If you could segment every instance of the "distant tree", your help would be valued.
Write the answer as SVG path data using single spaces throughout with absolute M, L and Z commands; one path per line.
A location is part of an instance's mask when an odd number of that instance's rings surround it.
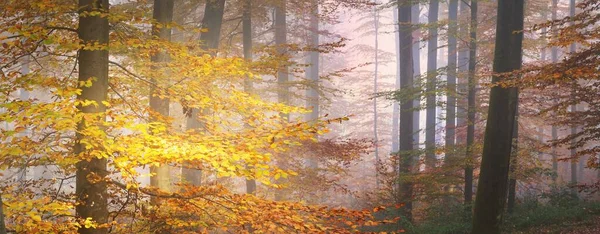
M 201 27 L 207 31 L 201 33 L 200 38 L 200 42 L 201 48 L 205 50 L 205 53 L 211 53 L 216 56 L 215 50 L 218 48 L 219 43 L 225 5 L 225 0 L 216 0 L 212 1 L 207 1 L 205 7 Z M 195 185 L 201 185 L 202 171 L 189 167 L 184 166 L 182 169 L 182 176 L 185 182 Z M 187 124 L 187 130 L 198 130 L 202 127 L 202 123 L 200 120 L 201 110 L 197 108 L 193 108 L 188 115 Z
M 243 46 L 243 53 L 245 58 L 247 62 L 251 62 L 253 57 L 252 52 L 253 44 L 252 35 L 253 37 L 252 28 L 252 4 L 251 0 L 242 0 L 243 7 L 242 8 Z M 253 179 L 246 179 L 246 192 L 250 194 L 254 194 L 256 190 L 256 181 Z M 248 77 L 244 82 L 244 90 L 249 93 L 252 93 L 253 85 L 251 80 Z
M 153 68 L 155 68 L 155 74 L 159 74 L 158 77 L 152 77 L 150 81 L 152 83 L 150 89 L 150 109 L 155 112 L 154 115 L 153 121 L 170 116 L 169 115 L 169 98 L 160 98 L 166 96 L 164 92 L 165 83 L 168 83 L 168 73 L 165 69 L 165 64 L 169 62 L 170 58 L 166 51 L 157 51 L 151 58 L 152 62 L 154 63 Z M 152 29 L 152 35 L 156 37 L 159 40 L 171 41 L 171 28 L 168 24 L 172 23 L 174 2 L 173 0 L 155 0 L 153 8 L 153 18 L 156 22 Z M 160 189 L 169 190 L 170 186 L 170 171 L 168 165 L 162 165 L 157 167 L 153 165 L 150 169 L 150 172 L 156 174 L 151 177 L 150 184 Z
M 436 95 L 437 91 L 437 78 L 438 74 L 437 69 L 438 39 L 438 32 L 439 2 L 438 0 L 430 0 L 429 4 L 428 19 L 429 26 L 427 46 L 428 50 L 427 55 L 427 69 L 426 92 L 426 135 L 425 139 L 426 153 L 426 164 L 427 170 L 430 170 L 436 166 L 436 139 L 437 117 L 436 113 L 437 105 Z
M 306 93 L 306 108 L 312 111 L 307 116 L 307 121 L 316 121 L 319 117 L 320 106 L 319 97 L 319 91 L 320 77 L 319 79 L 320 59 L 319 52 L 317 49 L 319 46 L 319 0 L 311 0 L 309 5 L 310 11 L 309 10 L 308 40 L 308 45 L 313 48 L 308 53 L 307 62 L 308 66 L 305 72 L 306 78 L 309 83 Z M 316 160 L 308 158 L 307 163 L 309 167 L 315 169 L 319 166 Z
M 456 84 L 457 74 L 457 54 L 458 52 L 457 47 L 458 25 L 458 0 L 450 0 L 448 8 L 448 61 L 446 107 L 446 132 L 445 137 L 446 157 L 452 157 L 454 154 L 455 149 L 454 149 L 456 134 L 456 110 L 457 106 L 456 98 L 457 88 Z

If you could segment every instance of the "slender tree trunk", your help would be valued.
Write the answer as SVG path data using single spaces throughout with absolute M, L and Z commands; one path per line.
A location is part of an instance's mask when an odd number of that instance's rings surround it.
M 576 138 L 572 138 L 570 147 L 571 147 L 570 153 L 571 161 L 571 185 L 575 185 L 578 183 L 577 172 L 578 167 L 577 164 L 578 159 L 576 157 L 577 151 L 575 147 L 577 140 Z M 576 7 L 576 0 L 570 0 L 569 10 L 569 16 L 574 18 Z M 576 44 L 572 43 L 570 46 L 569 51 L 571 53 L 576 53 Z M 578 130 L 578 126 L 574 125 L 571 128 L 571 135 L 577 134 Z M 573 104 L 571 107 L 571 112 L 573 113 L 577 112 L 577 104 Z M 573 194 L 577 195 L 577 190 L 573 186 L 572 191 Z M 577 91 L 573 88 L 571 92 L 575 92 Z M 575 79 L 573 86 L 575 86 Z M 573 93 L 573 98 L 575 98 L 574 95 Z
M 457 96 L 461 97 L 457 101 L 457 121 L 456 126 L 461 127 L 466 126 L 467 108 L 467 102 L 462 96 L 467 96 L 467 78 L 469 58 L 469 48 L 468 44 L 461 44 L 458 49 L 458 54 L 457 69 L 458 79 Z M 458 31 L 459 38 L 462 40 L 468 40 L 469 34 L 468 28 L 470 24 L 466 23 L 464 24 L 459 24 Z M 469 5 L 464 1 L 460 1 L 460 15 L 465 16 L 470 15 L 469 9 Z M 466 142 L 466 135 L 460 135 L 456 137 L 456 144 L 463 146 Z
M 3 208 L 2 197 L 2 193 L 0 190 L 0 234 L 7 234 L 7 230 L 6 230 L 4 214 Z
M 555 183 L 557 182 L 558 174 L 558 170 L 557 149 L 553 144 L 551 152 L 552 156 L 552 169 L 554 174 L 553 175 L 553 182 Z M 551 57 L 552 63 L 557 63 L 558 61 L 558 48 L 554 45 L 551 50 Z M 557 20 L 557 8 L 558 0 L 552 0 L 552 21 Z M 556 126 L 552 125 L 551 129 L 552 141 L 554 141 L 558 139 L 558 131 Z
M 378 36 L 379 30 L 379 18 L 378 13 L 377 6 L 374 6 L 373 9 L 374 22 L 375 36 L 375 48 L 374 75 L 373 92 L 375 95 L 378 93 L 378 75 L 379 63 L 378 65 L 379 59 L 378 57 L 379 53 L 379 40 Z M 375 149 L 375 157 L 376 165 L 380 162 L 379 154 L 379 149 L 378 144 L 379 146 L 378 133 L 378 125 L 377 127 L 378 119 L 377 104 L 377 100 L 376 96 L 373 99 L 373 127 L 374 141 L 376 142 Z M 376 188 L 379 189 L 379 174 L 376 169 Z
M 469 53 L 468 76 L 467 87 L 468 85 L 467 96 L 467 118 L 466 155 L 464 199 L 465 204 L 467 205 L 471 204 L 473 197 L 473 172 L 474 156 L 473 149 L 474 145 L 475 127 L 476 108 L 475 103 L 476 93 L 476 76 L 475 78 L 476 68 L 477 42 L 477 27 L 478 23 L 477 18 L 478 5 L 477 0 L 471 0 L 471 13 L 469 43 Z
M 448 40 L 448 62 L 447 83 L 448 89 L 446 97 L 447 98 L 446 123 L 446 133 L 445 138 L 446 154 L 446 158 L 453 156 L 455 141 L 456 113 L 456 95 L 457 89 L 456 85 L 457 63 L 457 41 L 456 36 L 458 32 L 457 28 L 458 8 L 458 0 L 449 0 L 448 19 L 449 19 Z
M 29 65 L 30 61 L 30 56 L 24 56 L 22 61 L 21 62 L 21 66 L 20 73 L 24 76 L 30 73 L 30 69 Z M 26 185 L 25 181 L 27 181 L 28 173 L 28 169 L 29 169 L 26 163 L 21 168 L 22 172 L 19 176 L 19 178 L 18 179 L 22 186 Z M 27 89 L 21 88 L 19 91 L 19 99 L 22 101 L 27 101 L 29 98 L 29 92 Z M 27 128 L 27 130 L 23 132 L 18 133 L 18 137 L 24 137 L 29 135 L 30 133 L 30 128 Z
M 394 26 L 395 32 L 394 34 L 395 38 L 396 72 L 396 78 L 395 89 L 398 90 L 400 89 L 400 56 L 399 49 L 400 51 L 399 40 L 399 25 L 397 24 L 398 20 L 398 12 L 397 7 L 393 11 L 393 22 L 395 22 Z M 392 153 L 398 152 L 399 148 L 399 106 L 397 102 L 393 102 L 392 127 Z
M 251 0 L 244 0 L 243 3 L 242 28 L 243 26 L 243 49 L 244 57 L 246 61 L 251 62 L 253 58 L 252 53 L 252 19 L 251 15 L 252 11 L 251 12 L 252 7 Z M 254 194 L 256 190 L 256 181 L 253 179 L 246 179 L 246 192 L 249 194 Z M 247 77 L 244 83 L 244 90 L 249 93 L 252 93 L 253 87 L 252 81 Z
M 315 50 L 316 51 L 310 51 L 308 55 L 307 62 L 309 65 L 306 70 L 306 77 L 310 84 L 306 92 L 307 99 L 306 104 L 307 108 L 313 110 L 307 115 L 308 121 L 314 121 L 318 119 L 319 115 L 319 98 L 318 89 L 320 84 L 319 77 L 319 52 Z M 318 0 L 312 0 L 310 5 L 311 9 L 309 27 L 309 46 L 316 49 L 319 45 L 319 18 L 318 20 L 319 9 Z M 307 166 L 314 169 L 318 167 L 318 162 L 312 158 L 307 161 Z
M 152 30 L 152 34 L 162 40 L 167 41 L 171 41 L 171 28 L 163 26 L 173 21 L 173 10 L 174 4 L 173 0 L 154 0 L 153 18 L 158 24 L 162 26 L 154 25 Z M 169 116 L 169 98 L 160 98 L 160 96 L 164 90 L 160 90 L 160 84 L 154 76 L 151 81 L 154 85 L 151 86 L 150 97 L 150 106 L 151 110 L 162 116 Z M 163 165 L 159 166 L 151 166 L 150 171 L 153 175 L 150 179 L 150 185 L 165 190 L 170 190 L 170 171 L 168 165 Z M 160 70 L 162 66 L 170 61 L 169 55 L 164 51 L 160 51 L 151 57 L 151 61 L 156 64 L 154 68 L 157 68 L 156 74 L 162 79 L 166 79 L 168 76 L 165 72 Z M 153 118 L 154 122 L 159 118 Z
M 513 147 L 511 155 L 509 170 L 509 176 L 507 208 L 508 213 L 512 214 L 514 210 L 516 198 L 516 189 L 517 181 L 515 175 L 518 163 L 519 139 L 518 137 L 519 133 L 519 97 L 518 91 L 514 91 L 517 92 L 517 103 L 514 124 L 513 134 L 512 139 L 513 143 Z
M 216 57 L 216 53 L 214 50 L 218 49 L 221 28 L 223 19 L 225 0 L 212 0 L 206 2 L 202 23 L 202 27 L 206 29 L 206 32 L 201 33 L 200 38 L 201 47 L 206 51 L 213 53 Z M 197 186 L 201 185 L 202 171 L 195 169 L 190 165 L 182 167 L 182 176 L 184 181 L 193 185 Z M 197 109 L 193 109 L 190 116 L 188 117 L 186 126 L 189 131 L 193 129 L 199 131 L 202 125 L 198 118 L 201 110 Z
M 281 0 L 275 7 L 275 17 L 274 21 L 275 33 L 275 43 L 277 47 L 277 51 L 280 56 L 287 56 L 287 51 L 285 47 L 287 43 L 287 0 Z M 277 75 L 278 90 L 277 94 L 278 98 L 278 102 L 288 105 L 290 104 L 289 95 L 289 78 L 288 67 L 285 63 L 283 66 L 280 66 Z M 277 190 L 275 193 L 275 200 L 283 200 L 284 195 L 281 191 Z M 289 114 L 280 113 L 281 117 L 289 121 Z M 280 177 L 279 182 L 283 181 Z
M 108 84 L 108 60 L 109 26 L 108 19 L 97 14 L 83 15 L 87 12 L 96 12 L 109 13 L 109 0 L 79 0 L 79 18 L 78 35 L 83 44 L 98 43 L 107 47 L 105 48 L 92 50 L 80 49 L 78 58 L 79 70 L 78 82 L 83 82 L 93 78 L 92 86 L 88 87 L 81 87 L 82 91 L 76 99 L 94 101 L 98 105 L 78 106 L 80 112 L 86 114 L 100 114 L 98 121 L 103 122 L 105 118 L 106 107 L 102 102 L 107 100 Z M 86 144 L 82 143 L 88 136 L 79 133 L 90 125 L 82 119 L 78 124 L 74 154 L 82 156 L 89 160 L 83 160 L 77 163 L 76 180 L 76 193 L 78 197 L 76 208 L 77 217 L 83 219 L 90 218 L 100 225 L 108 223 L 107 194 L 107 185 L 104 179 L 107 175 L 107 159 L 90 155 L 92 150 L 86 149 Z M 79 233 L 86 234 L 96 234 L 107 233 L 108 228 L 93 228 L 79 227 Z M 93 181 L 88 180 L 92 176 L 98 178 Z
M 413 113 L 413 132 L 414 130 L 413 139 L 414 149 L 417 150 L 420 148 L 420 113 L 421 99 L 420 95 L 415 95 L 413 103 L 413 109 L 416 109 Z M 420 38 L 421 34 L 419 30 L 413 30 L 413 47 L 412 45 L 413 53 L 413 77 L 420 77 L 421 73 L 420 64 Z M 415 4 L 411 6 L 411 21 L 413 25 L 419 25 L 420 9 L 420 4 Z M 397 13 L 397 8 L 395 12 Z
M 547 42 L 545 38 L 543 41 L 543 47 L 541 51 L 540 56 L 541 61 L 545 62 L 547 59 L 547 49 L 546 51 Z M 542 143 L 544 142 L 544 126 L 542 125 L 538 127 L 538 140 L 541 144 Z M 540 149 L 540 151 L 538 155 L 539 159 L 543 160 L 544 154 Z M 543 11 L 542 16 L 543 20 L 546 21 L 547 19 L 547 13 Z M 541 34 L 545 36 L 546 36 L 547 32 L 547 28 L 543 28 Z
M 411 21 L 411 7 L 413 3 L 411 0 L 398 0 L 399 31 L 400 75 L 400 81 L 401 89 L 413 89 L 413 64 L 412 47 L 413 43 Z M 402 100 L 400 107 L 399 136 L 399 151 L 400 157 L 399 170 L 400 176 L 410 174 L 414 163 L 412 152 L 414 146 L 413 139 L 413 100 Z M 407 220 L 412 221 L 412 204 L 413 186 L 412 182 L 406 181 L 398 183 L 399 198 L 399 202 L 404 203 L 401 213 Z
M 499 233 L 503 215 L 503 211 L 506 201 L 510 159 L 516 111 L 517 111 L 518 91 L 517 87 L 509 87 L 493 86 L 490 93 L 488 116 L 484 140 L 482 159 L 474 211 L 472 233 L 484 233 L 494 234 Z M 524 0 L 503 0 L 498 2 L 497 24 L 492 83 L 495 84 L 503 80 L 505 76 L 500 74 L 520 69 L 522 61 L 522 52 L 524 5 Z
M 426 166 L 427 170 L 433 169 L 436 165 L 436 155 L 435 151 L 436 143 L 435 139 L 436 131 L 436 118 L 437 120 L 436 112 L 437 104 L 436 106 L 437 78 L 437 63 L 438 43 L 437 26 L 430 26 L 438 23 L 439 0 L 430 0 L 429 4 L 428 23 L 430 24 L 428 41 L 427 45 L 428 51 L 427 69 L 426 102 L 426 137 L 425 141 L 426 151 Z
M 392 141 L 392 152 L 398 152 L 399 146 L 399 138 L 398 134 L 399 128 L 399 106 L 397 102 L 393 102 Z M 419 31 L 415 30 L 413 33 L 413 61 L 414 76 L 420 76 L 420 50 Z M 397 63 L 396 70 L 396 90 L 400 90 L 400 70 L 399 37 L 399 31 L 398 24 L 395 24 L 395 37 L 396 59 Z M 413 107 L 415 110 L 413 114 L 413 129 L 416 133 L 420 130 L 420 109 L 419 111 L 420 103 L 420 98 L 418 95 L 413 102 Z M 419 5 L 416 4 L 411 7 L 411 21 L 414 25 L 419 24 Z M 413 141 L 415 145 L 415 149 L 419 149 L 420 133 L 413 134 Z M 394 22 L 398 22 L 398 13 L 397 8 L 393 12 L 393 18 Z

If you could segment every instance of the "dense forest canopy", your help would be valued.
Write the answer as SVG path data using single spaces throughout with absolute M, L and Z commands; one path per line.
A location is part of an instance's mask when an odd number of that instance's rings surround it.
M 599 232 L 600 191 L 600 103 L 599 2 L 595 0 L 501 0 L 495 1 L 327 0 L 0 0 L 0 233 L 474 233 L 590 233 Z

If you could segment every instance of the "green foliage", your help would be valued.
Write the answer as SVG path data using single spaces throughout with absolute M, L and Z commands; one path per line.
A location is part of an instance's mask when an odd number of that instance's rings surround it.
M 471 211 L 470 207 L 465 207 L 465 205 L 453 202 L 448 203 L 441 203 L 435 204 L 428 208 L 425 214 L 425 221 L 411 228 L 407 233 L 453 234 L 469 233 L 471 226 Z
M 548 227 L 552 230 L 561 228 L 565 224 L 585 221 L 589 220 L 595 216 L 600 215 L 600 202 L 582 200 L 572 193 L 570 188 L 563 186 L 556 186 L 541 194 L 528 194 L 521 198 L 515 209 L 514 213 L 510 215 L 506 214 L 504 220 L 502 229 L 504 233 L 530 233 L 531 228 Z M 408 225 L 405 228 L 407 233 L 432 234 L 454 234 L 469 233 L 471 229 L 471 209 L 461 204 L 450 202 L 443 203 L 433 204 L 425 210 L 422 221 L 415 223 L 414 226 Z
M 541 194 L 538 199 L 534 196 L 524 198 L 522 203 L 517 206 L 514 213 L 506 217 L 504 224 L 504 231 L 513 231 L 524 230 L 532 227 L 545 226 L 570 222 L 576 222 L 583 221 L 600 214 L 600 203 L 596 202 L 581 200 L 567 187 L 554 187 L 549 191 Z

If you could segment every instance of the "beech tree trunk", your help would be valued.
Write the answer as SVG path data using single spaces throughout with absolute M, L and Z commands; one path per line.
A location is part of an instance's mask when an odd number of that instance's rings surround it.
M 428 41 L 427 45 L 428 51 L 427 69 L 426 100 L 426 134 L 425 138 L 426 154 L 425 162 L 427 170 L 430 170 L 436 166 L 436 155 L 435 150 L 436 144 L 435 140 L 436 130 L 436 118 L 437 120 L 436 111 L 437 105 L 436 101 L 437 83 L 437 61 L 438 43 L 437 26 L 430 26 L 438 23 L 438 18 L 439 4 L 438 0 L 430 0 L 429 4 L 428 23 L 430 24 Z
M 457 101 L 457 113 L 456 115 L 457 119 L 456 126 L 461 128 L 466 125 L 467 111 L 467 102 L 465 98 L 461 98 L 467 96 L 467 78 L 469 58 L 469 43 L 464 44 L 460 43 L 458 49 L 457 67 L 458 85 L 457 90 L 459 98 Z M 463 24 L 458 24 L 458 34 L 461 41 L 467 41 L 469 37 L 469 23 L 465 23 Z M 460 1 L 460 12 L 461 18 L 470 15 L 469 8 L 468 4 L 464 1 Z M 466 141 L 466 137 L 464 134 L 456 136 L 456 145 L 465 145 Z
M 511 153 L 516 111 L 517 111 L 518 91 L 517 87 L 509 87 L 493 86 L 490 93 L 488 116 L 484 140 L 482 159 L 475 206 L 472 233 L 485 233 L 493 234 L 500 233 L 500 227 L 502 220 L 504 206 L 506 202 L 510 157 Z M 502 81 L 505 76 L 498 74 L 509 72 L 520 69 L 522 61 L 522 52 L 524 5 L 524 0 L 500 0 L 498 4 L 495 48 L 492 83 L 494 84 Z
M 396 72 L 396 78 L 395 89 L 398 90 L 400 89 L 400 69 L 399 36 L 399 25 L 397 24 L 398 20 L 398 13 L 397 8 L 393 10 L 393 22 L 395 22 L 394 26 L 395 32 L 394 34 L 395 38 Z M 392 124 L 392 153 L 398 152 L 399 148 L 399 106 L 397 102 L 395 102 L 393 104 Z
M 287 43 L 287 0 L 283 0 L 276 4 L 275 9 L 275 17 L 274 21 L 275 33 L 275 43 L 277 47 L 277 51 L 280 56 L 287 56 L 287 51 L 285 47 Z M 279 67 L 277 75 L 278 90 L 277 93 L 278 98 L 278 102 L 288 105 L 290 104 L 289 95 L 289 79 L 288 66 L 284 64 L 284 65 Z M 277 190 L 275 193 L 275 201 L 283 200 L 283 195 L 281 191 Z M 281 116 L 289 121 L 289 114 L 280 113 L 280 117 Z M 282 181 L 281 177 L 279 180 Z
M 555 183 L 557 182 L 558 174 L 558 169 L 557 150 L 556 146 L 552 146 L 551 155 L 552 153 L 552 169 L 554 174 L 553 177 L 553 182 Z M 552 63 L 557 63 L 558 61 L 558 48 L 554 45 L 551 50 L 551 57 Z M 557 20 L 557 8 L 558 0 L 552 0 L 552 21 Z M 558 132 L 557 127 L 553 125 L 551 128 L 552 141 L 554 141 L 558 139 Z
M 306 77 L 310 84 L 306 94 L 307 101 L 306 102 L 306 107 L 311 110 L 307 117 L 307 121 L 314 121 L 318 119 L 319 115 L 319 99 L 318 88 L 320 83 L 319 78 L 319 53 L 317 50 L 308 52 L 307 64 L 309 64 L 306 70 Z M 318 20 L 319 9 L 318 0 L 312 0 L 310 5 L 311 9 L 309 27 L 309 46 L 316 49 L 319 45 L 319 18 Z M 318 161 L 312 158 L 306 161 L 309 168 L 318 168 Z
M 7 232 L 5 224 L 5 221 L 2 202 L 2 194 L 0 191 L 0 234 L 6 234 Z
M 411 21 L 411 7 L 413 3 L 411 0 L 398 0 L 399 33 L 400 73 L 400 81 L 401 89 L 413 89 L 413 64 L 412 47 L 413 43 Z M 414 144 L 413 141 L 413 100 L 402 100 L 400 107 L 399 136 L 399 170 L 400 176 L 410 174 L 414 163 L 412 152 Z M 407 220 L 412 221 L 412 206 L 413 184 L 409 181 L 404 181 L 400 178 L 402 182 L 398 183 L 399 201 L 405 205 L 401 208 L 401 213 Z
M 76 99 L 94 101 L 98 105 L 78 106 L 80 112 L 86 114 L 101 114 L 99 121 L 103 122 L 105 118 L 104 114 L 107 108 L 102 102 L 107 100 L 108 82 L 108 60 L 109 26 L 108 19 L 97 14 L 83 15 L 87 12 L 96 12 L 109 13 L 109 0 L 79 0 L 79 18 L 78 35 L 83 44 L 98 43 L 107 47 L 105 48 L 92 50 L 80 49 L 78 59 L 79 69 L 78 82 L 84 82 L 94 78 L 91 87 L 81 87 L 82 91 Z M 107 194 L 107 185 L 103 178 L 107 176 L 107 159 L 89 155 L 92 150 L 87 150 L 82 142 L 87 136 L 80 134 L 81 130 L 85 129 L 89 123 L 85 123 L 82 119 L 78 124 L 78 130 L 74 150 L 74 155 L 80 155 L 90 160 L 83 160 L 77 163 L 76 180 L 76 192 L 78 199 L 76 210 L 77 217 L 83 219 L 90 218 L 99 225 L 108 223 Z M 79 228 L 79 233 L 86 234 L 100 234 L 109 232 L 107 228 L 87 228 L 83 226 Z M 88 180 L 91 176 L 98 178 L 93 181 Z
M 398 152 L 399 146 L 399 106 L 397 102 L 393 102 L 392 141 L 392 153 Z M 414 76 L 420 76 L 420 50 L 419 31 L 415 30 L 413 33 L 413 61 Z M 396 59 L 397 63 L 396 70 L 396 90 L 400 90 L 400 70 L 399 37 L 399 31 L 398 24 L 394 24 L 395 32 L 395 39 Z M 417 133 L 420 129 L 420 109 L 419 111 L 420 103 L 420 98 L 418 95 L 413 102 L 414 108 L 415 110 L 413 114 L 413 130 Z M 415 25 L 419 23 L 419 5 L 416 4 L 411 7 L 411 22 Z M 415 149 L 419 148 L 420 137 L 418 132 L 417 134 L 413 134 L 413 141 L 415 145 Z M 397 8 L 393 12 L 393 18 L 394 22 L 398 22 L 398 12 Z
M 152 34 L 162 40 L 167 41 L 171 41 L 171 27 L 164 27 L 165 24 L 170 23 L 173 19 L 173 14 L 174 0 L 154 0 L 153 19 L 156 20 L 157 24 L 163 25 L 163 27 L 153 26 Z M 150 109 L 160 115 L 165 116 L 169 116 L 169 98 L 160 98 L 159 95 L 165 90 L 161 90 L 160 82 L 157 82 L 157 79 L 153 77 L 151 80 L 152 85 L 150 92 Z M 170 190 L 170 171 L 168 165 L 157 166 L 150 166 L 150 173 L 156 174 L 150 178 L 150 185 L 165 190 Z M 160 51 L 151 57 L 151 61 L 156 64 L 155 67 L 158 71 L 154 72 L 163 80 L 169 76 L 165 72 L 160 70 L 162 66 L 170 61 L 169 55 L 164 51 Z
M 414 97 L 413 106 L 414 111 L 413 114 L 413 138 L 414 150 L 420 149 L 420 114 L 421 98 L 419 94 Z M 413 30 L 413 47 L 412 45 L 413 53 L 413 77 L 420 77 L 421 73 L 420 62 L 420 38 L 421 34 L 419 30 Z M 411 8 L 411 22 L 415 25 L 419 25 L 420 11 L 420 4 L 414 4 Z M 395 12 L 397 15 L 397 8 Z
M 375 50 L 374 67 L 375 65 L 374 71 L 373 92 L 375 95 L 378 93 L 378 77 L 379 61 L 378 57 L 379 53 L 379 43 L 378 39 L 379 29 L 379 13 L 376 6 L 374 6 L 373 9 L 374 22 L 375 38 L 374 45 Z M 376 144 L 375 147 L 375 159 L 376 165 L 380 162 L 379 153 L 379 149 L 378 144 L 379 146 L 378 133 L 378 125 L 377 127 L 378 119 L 377 104 L 377 100 L 376 96 L 373 99 L 373 128 L 374 140 Z M 379 189 L 379 174 L 376 169 L 376 188 Z
M 456 36 L 458 32 L 457 28 L 458 8 L 458 0 L 449 0 L 448 19 L 449 19 L 448 38 L 448 46 L 447 87 L 448 89 L 446 97 L 446 133 L 445 138 L 446 154 L 446 158 L 453 156 L 455 141 L 456 115 L 456 95 L 457 89 L 456 85 L 457 81 L 457 41 Z
M 578 167 L 577 163 L 578 159 L 576 156 L 577 151 L 575 147 L 577 142 L 577 138 L 573 138 L 570 143 L 571 151 L 570 149 L 571 165 L 571 182 L 570 180 L 571 185 L 576 185 L 578 182 L 578 172 L 577 174 Z M 574 18 L 576 7 L 576 0 L 570 0 L 569 11 L 569 16 Z M 569 51 L 571 53 L 576 53 L 576 44 L 572 43 L 570 46 Z M 577 134 L 578 130 L 578 126 L 574 125 L 571 128 L 571 135 Z M 577 112 L 577 104 L 573 104 L 571 107 L 571 112 L 573 113 Z M 572 191 L 573 194 L 577 195 L 577 190 L 573 186 Z M 573 94 L 577 90 L 572 89 Z M 572 82 L 578 82 L 576 80 Z
M 252 22 L 251 11 L 252 7 L 251 0 L 244 0 L 243 3 L 242 23 L 243 31 L 243 51 L 245 60 L 251 62 L 253 58 L 252 57 Z M 253 179 L 246 179 L 246 192 L 249 194 L 254 194 L 256 190 L 256 181 Z M 252 93 L 253 87 L 251 80 L 247 78 L 244 83 L 244 90 L 249 93 Z
M 218 49 L 221 28 L 223 19 L 225 0 L 212 0 L 206 2 L 202 23 L 202 27 L 206 29 L 206 32 L 201 33 L 200 38 L 201 47 L 206 51 L 212 53 L 216 56 L 215 50 Z M 203 171 L 192 168 L 192 166 L 184 166 L 182 169 L 182 176 L 185 182 L 198 186 L 201 184 L 202 172 Z M 197 130 L 201 128 L 202 124 L 198 119 L 201 110 L 193 109 L 190 117 L 188 117 L 186 125 L 187 129 L 193 129 Z
M 515 116 L 515 120 L 513 132 L 513 147 L 511 155 L 509 170 L 510 170 L 509 175 L 509 181 L 508 188 L 507 213 L 512 214 L 514 210 L 516 199 L 516 190 L 517 180 L 515 176 L 515 172 L 517 168 L 518 163 L 519 139 L 518 137 L 519 133 L 519 98 L 517 90 L 517 103 Z
M 477 42 L 477 24 L 478 26 L 477 17 L 478 5 L 477 0 L 471 0 L 471 14 L 469 40 L 469 56 L 467 89 L 467 118 L 466 122 L 467 126 L 466 142 L 465 179 L 464 198 L 464 202 L 466 205 L 470 205 L 473 199 L 473 170 L 474 158 L 473 151 L 475 132 L 476 102 L 476 76 L 475 78 L 476 68 Z

